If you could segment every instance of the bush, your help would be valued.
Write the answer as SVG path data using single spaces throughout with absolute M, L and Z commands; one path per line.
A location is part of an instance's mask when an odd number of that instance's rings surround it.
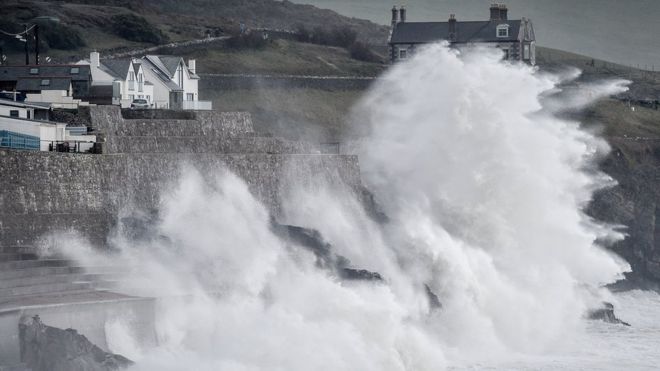
M 77 29 L 61 24 L 48 23 L 40 25 L 40 45 L 45 51 L 49 48 L 65 50 L 74 50 L 86 45 L 86 44 L 81 34 Z M 43 48 L 43 46 L 47 46 L 47 48 Z
M 166 42 L 169 40 L 163 32 L 149 23 L 145 18 L 131 14 L 119 14 L 121 15 L 116 15 L 111 18 L 111 31 L 115 34 L 129 41 L 144 42 L 155 44 L 161 44 Z
M 372 52 L 370 48 L 365 44 L 361 42 L 355 42 L 348 48 L 351 58 L 362 61 L 369 62 L 381 62 L 380 58 Z

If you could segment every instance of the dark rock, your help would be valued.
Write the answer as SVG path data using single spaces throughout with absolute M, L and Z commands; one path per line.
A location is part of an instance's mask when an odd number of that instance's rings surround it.
M 109 353 L 104 351 L 73 329 L 64 330 L 48 326 L 42 323 L 39 316 L 35 316 L 27 324 L 19 324 L 21 345 L 21 360 L 33 371 L 107 371 L 125 369 L 134 363 L 123 356 Z
M 621 324 L 625 326 L 630 326 L 630 324 L 620 320 L 615 316 L 613 304 L 607 302 L 603 302 L 603 307 L 589 311 L 588 318 L 592 320 L 600 320 L 608 323 L 617 324 Z
M 348 280 L 355 280 L 376 281 L 383 281 L 383 279 L 379 273 L 365 270 L 361 269 L 343 268 L 340 272 L 341 278 Z
M 353 268 L 349 259 L 332 252 L 332 245 L 326 242 L 318 231 L 312 229 L 289 225 L 280 224 L 272 220 L 271 225 L 272 231 L 281 238 L 301 246 L 313 252 L 317 259 L 317 265 L 321 268 L 327 269 L 335 271 L 340 278 L 350 280 L 383 281 L 382 277 L 379 273 L 366 270 Z
M 425 284 L 425 288 L 427 296 L 429 300 L 429 302 L 431 309 L 442 309 L 442 304 L 439 299 L 437 295 L 433 292 L 429 286 Z

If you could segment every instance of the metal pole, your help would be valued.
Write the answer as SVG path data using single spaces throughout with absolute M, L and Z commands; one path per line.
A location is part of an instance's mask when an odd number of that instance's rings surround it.
M 29 49 L 28 30 L 28 26 L 29 25 L 25 24 L 25 64 L 28 65 L 30 64 L 29 59 Z
M 39 65 L 39 24 L 35 25 L 35 52 L 36 58 L 35 56 L 36 65 Z

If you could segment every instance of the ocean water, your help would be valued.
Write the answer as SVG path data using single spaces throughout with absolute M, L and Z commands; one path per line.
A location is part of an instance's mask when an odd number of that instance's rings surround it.
M 156 320 L 158 347 L 148 347 L 133 339 L 131 318 L 109 318 L 106 326 L 109 348 L 137 362 L 132 370 L 489 370 L 652 370 L 660 363 L 660 296 L 637 291 L 613 295 L 603 285 L 617 281 L 630 265 L 595 242 L 624 238 L 613 227 L 588 218 L 582 211 L 596 190 L 613 185 L 611 179 L 597 170 L 596 161 L 609 150 L 606 142 L 560 115 L 565 109 L 578 109 L 594 100 L 627 90 L 627 80 L 609 80 L 580 85 L 565 93 L 561 87 L 580 76 L 576 69 L 549 75 L 526 65 L 503 63 L 498 49 L 478 48 L 459 51 L 436 44 L 389 70 L 354 109 L 353 119 L 358 139 L 346 145 L 360 156 L 363 180 L 390 220 L 385 223 L 374 222 L 350 188 L 334 187 L 317 177 L 286 185 L 280 222 L 317 230 L 332 247 L 332 253 L 347 259 L 350 267 L 380 273 L 382 281 L 346 281 L 308 249 L 273 233 L 267 209 L 251 193 L 244 181 L 226 170 L 203 174 L 185 164 L 183 175 L 162 191 L 160 214 L 147 238 L 136 240 L 119 232 L 112 242 L 117 252 L 110 256 L 100 255 L 84 243 L 57 238 L 63 252 L 92 266 L 139 264 L 117 288 L 124 293 L 157 298 Z M 614 303 L 620 318 L 632 327 L 585 320 L 585 314 L 605 301 Z M 439 307 L 428 293 L 436 295 Z
M 508 4 L 510 18 L 528 17 L 532 19 L 539 45 L 565 50 L 621 64 L 648 69 L 660 70 L 660 21 L 660 2 L 653 0 L 509 0 L 496 2 Z M 311 4 L 323 8 L 334 10 L 344 15 L 371 20 L 377 23 L 390 25 L 390 10 L 394 4 L 406 4 L 408 11 L 408 20 L 413 21 L 444 21 L 453 13 L 461 20 L 483 20 L 488 18 L 491 0 L 412 0 L 401 2 L 378 0 L 295 0 L 294 2 Z

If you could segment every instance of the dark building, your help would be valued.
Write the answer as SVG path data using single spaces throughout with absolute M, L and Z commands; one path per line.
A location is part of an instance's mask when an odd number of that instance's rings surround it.
M 42 83 L 48 80 L 49 84 L 43 86 L 45 91 L 54 89 L 51 84 L 58 84 L 64 86 L 68 81 L 70 84 L 73 98 L 84 100 L 90 95 L 90 90 L 92 79 L 89 65 L 29 65 L 27 66 L 0 66 L 0 91 L 20 91 L 26 93 L 33 93 L 41 91 Z
M 508 20 L 508 8 L 503 4 L 493 4 L 490 8 L 490 16 L 488 20 L 482 21 L 460 21 L 452 14 L 447 22 L 407 22 L 406 17 L 406 9 L 401 7 L 398 11 L 395 6 L 392 10 L 392 29 L 389 41 L 391 62 L 405 59 L 411 56 L 419 46 L 444 40 L 456 47 L 467 45 L 485 44 L 494 45 L 504 51 L 506 60 L 523 62 L 534 65 L 536 60 L 535 55 L 535 36 L 532 22 L 528 19 Z

